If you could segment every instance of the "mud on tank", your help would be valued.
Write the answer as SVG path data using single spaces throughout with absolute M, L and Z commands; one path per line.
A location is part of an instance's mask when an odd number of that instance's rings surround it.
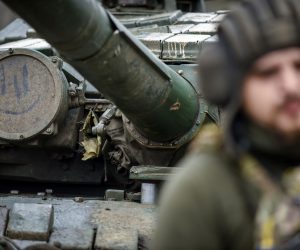
M 204 13 L 183 13 L 179 11 L 161 14 L 117 19 L 104 9 L 98 2 L 90 0 L 40 1 L 11 1 L 3 1 L 25 20 L 17 19 L 0 32 L 0 169 L 1 187 L 0 208 L 0 244 L 7 244 L 8 249 L 24 249 L 40 244 L 59 249 L 147 249 L 154 227 L 156 216 L 155 198 L 162 182 L 173 174 L 172 168 L 183 155 L 189 143 L 206 122 L 219 122 L 219 110 L 215 107 L 208 105 L 201 95 L 197 81 L 197 54 L 202 47 L 214 43 L 216 27 L 227 11 Z

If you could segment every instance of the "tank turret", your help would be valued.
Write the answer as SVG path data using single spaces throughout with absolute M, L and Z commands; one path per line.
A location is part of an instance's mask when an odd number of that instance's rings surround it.
M 150 53 L 147 48 L 132 35 L 116 20 L 103 9 L 98 2 L 89 0 L 78 0 L 52 1 L 34 1 L 29 2 L 19 1 L 3 1 L 21 16 L 44 38 L 57 49 L 64 59 L 72 65 L 106 97 L 110 99 L 123 113 L 129 121 L 133 123 L 135 128 L 141 135 L 158 142 L 165 142 L 180 138 L 184 135 L 195 125 L 199 110 L 199 103 L 196 92 L 191 84 Z
M 6 4 L 25 20 L 18 19 L 0 32 L 0 178 L 5 187 L 0 190 L 1 205 L 0 212 L 0 238 L 4 234 L 22 248 L 40 241 L 64 249 L 134 249 L 146 247 L 155 223 L 155 207 L 145 203 L 154 203 L 157 191 L 162 181 L 173 175 L 172 168 L 184 154 L 189 144 L 204 123 L 219 121 L 219 109 L 208 104 L 204 99 L 197 83 L 197 68 L 195 56 L 205 43 L 212 43 L 217 39 L 214 35 L 217 23 L 227 12 L 184 14 L 180 11 L 149 16 L 118 20 L 103 8 L 97 0 L 55 0 L 41 1 L 4 0 Z M 131 28 L 131 32 L 119 21 Z M 25 218 L 20 225 L 19 217 Z M 124 202 L 124 200 L 144 203 Z
M 201 95 L 198 86 L 189 79 L 197 77 L 195 67 L 187 75 L 183 75 L 183 70 L 174 71 L 171 67 L 177 65 L 166 65 L 113 16 L 103 8 L 99 2 L 94 0 L 63 0 L 36 1 L 7 0 L 3 1 L 28 23 L 16 22 L 19 30 L 24 26 L 29 38 L 0 46 L 0 115 L 2 122 L 0 126 L 0 144 L 4 145 L 6 161 L 10 162 L 15 160 L 7 160 L 7 155 L 14 155 L 14 159 L 26 159 L 17 164 L 25 166 L 30 160 L 25 157 L 25 151 L 45 150 L 47 155 L 49 150 L 54 151 L 50 158 L 56 160 L 49 165 L 62 165 L 67 168 L 73 165 L 76 157 L 76 165 L 81 165 L 78 143 L 85 149 L 83 160 L 87 160 L 104 157 L 103 161 L 115 166 L 104 168 L 109 170 L 113 169 L 118 173 L 122 172 L 126 180 L 133 165 L 173 166 L 183 153 L 188 143 L 206 120 L 218 121 L 218 110 L 209 107 Z M 175 50 L 169 54 L 184 58 L 190 41 L 185 38 L 178 44 L 172 42 L 167 45 Z M 202 16 L 208 20 L 218 15 L 209 14 Z M 39 173 L 35 178 L 50 178 Z M 200 39 L 207 39 L 210 35 L 200 35 Z M 74 175 L 71 173 L 67 180 L 72 181 Z M 79 130 L 79 122 L 83 124 Z M 13 149 L 6 145 L 14 145 Z M 10 171 L 11 176 L 17 174 Z M 192 40 L 197 36 L 191 35 Z M 61 163 L 64 158 L 69 159 Z
M 184 152 L 187 145 L 206 121 L 218 122 L 218 109 L 208 105 L 203 98 L 195 80 L 197 72 L 195 65 L 189 68 L 187 75 L 181 69 L 174 71 L 181 65 L 167 65 L 154 54 L 112 15 L 104 9 L 97 0 L 59 0 L 39 1 L 3 0 L 6 4 L 28 22 L 17 20 L 15 25 L 19 31 L 24 27 L 27 39 L 1 44 L 0 49 L 0 119 L 0 144 L 4 146 L 0 153 L 0 160 L 8 164 L 17 164 L 25 167 L 21 171 L 2 168 L 5 174 L 16 177 L 26 171 L 26 165 L 33 166 L 33 178 L 40 180 L 60 181 L 59 175 L 54 174 L 65 168 L 82 165 L 80 150 L 83 151 L 83 159 L 89 166 L 94 159 L 97 163 L 100 158 L 104 163 L 105 176 L 110 170 L 117 175 L 122 174 L 126 184 L 131 167 L 140 165 L 168 167 L 174 165 Z M 193 45 L 202 46 L 197 39 L 210 41 L 211 36 L 205 34 L 197 36 L 192 34 L 174 36 L 163 34 L 166 38 L 170 36 L 170 42 L 166 44 L 171 50 L 168 55 L 183 60 L 192 56 L 189 48 Z M 42 162 L 49 162 L 49 166 L 58 166 L 56 170 L 52 167 L 54 177 L 37 172 L 37 154 Z M 181 24 L 177 27 L 190 26 L 194 32 L 202 28 L 214 31 L 217 24 L 212 23 L 205 26 Z M 197 20 L 212 20 L 220 17 L 210 13 L 199 16 Z M 61 178 L 67 182 L 82 182 L 70 171 L 68 177 Z M 19 40 L 18 36 L 12 32 L 14 28 L 7 28 L 12 34 L 3 38 Z M 193 17 L 188 15 L 180 17 L 185 22 Z M 92 180 L 88 177 L 84 180 L 88 183 Z M 182 12 L 176 12 L 176 16 L 181 16 Z

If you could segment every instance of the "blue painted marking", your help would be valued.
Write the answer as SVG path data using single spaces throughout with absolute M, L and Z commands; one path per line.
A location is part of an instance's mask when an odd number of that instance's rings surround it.
M 19 101 L 22 96 L 26 96 L 29 91 L 30 91 L 28 67 L 25 63 L 22 68 L 22 86 L 20 86 L 18 82 L 17 75 L 14 75 L 13 79 L 13 83 L 8 83 L 8 85 L 13 85 L 15 90 L 15 96 Z M 6 95 L 7 91 L 7 89 L 4 70 L 4 65 L 1 65 L 0 70 L 0 93 L 2 96 Z
M 18 112 L 17 111 L 13 111 L 0 109 L 0 112 L 2 112 L 6 114 L 13 115 L 21 115 L 27 113 L 33 109 L 39 102 L 40 100 L 40 95 L 28 108 Z
M 0 70 L 0 93 L 3 97 L 7 92 L 6 88 L 7 88 L 6 84 L 10 86 L 12 86 L 13 84 L 16 99 L 20 104 L 21 99 L 27 95 L 30 90 L 29 76 L 28 69 L 26 64 L 24 64 L 22 68 L 22 86 L 18 81 L 17 74 L 13 74 L 13 82 L 9 82 L 7 84 L 5 80 L 4 67 L 3 65 L 1 65 Z M 20 111 L 7 110 L 3 109 L 0 108 L 0 112 L 11 115 L 21 115 L 29 112 L 38 104 L 40 100 L 40 96 L 38 96 L 38 98 L 34 101 L 26 108 Z
M 6 87 L 5 78 L 4 69 L 4 65 L 2 64 L 0 68 L 0 80 L 1 90 L 1 94 L 2 96 L 6 94 Z
M 28 73 L 28 69 L 26 63 L 23 67 L 23 92 L 24 96 L 26 96 L 28 91 L 29 91 L 29 84 Z
M 14 84 L 15 91 L 15 95 L 18 101 L 20 100 L 21 96 L 21 90 L 20 90 L 17 78 L 17 75 L 14 75 L 13 86 Z

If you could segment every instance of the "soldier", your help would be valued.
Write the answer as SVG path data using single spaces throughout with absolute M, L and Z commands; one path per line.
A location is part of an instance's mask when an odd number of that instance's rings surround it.
M 197 153 L 190 154 L 181 164 L 182 170 L 167 186 L 162 197 L 161 213 L 154 243 L 154 249 L 201 249 L 205 250 L 218 249 L 300 249 L 300 93 L 300 0 L 255 0 L 243 2 L 223 20 L 218 30 L 219 40 L 213 48 L 207 48 L 200 57 L 200 75 L 204 93 L 210 101 L 225 108 L 224 136 L 214 127 L 204 127 L 196 139 Z

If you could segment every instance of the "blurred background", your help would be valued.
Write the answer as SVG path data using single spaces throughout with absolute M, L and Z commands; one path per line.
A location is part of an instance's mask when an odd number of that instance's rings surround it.
M 203 11 L 208 11 L 206 12 L 214 11 L 222 9 L 229 9 L 232 4 L 239 0 L 200 0 L 194 1 L 196 0 L 176 0 L 176 9 L 180 9 L 185 12 L 189 12 L 194 11 L 194 12 Z M 159 9 L 164 10 L 164 8 L 167 4 L 162 3 L 163 0 L 143 0 L 145 1 L 137 0 L 103 0 L 103 2 L 107 7 L 112 8 L 117 8 L 126 5 L 139 2 L 144 2 L 144 7 L 152 9 Z M 17 15 L 9 9 L 0 1 L 0 30 L 4 27 L 17 17 Z M 166 0 L 171 6 L 173 5 L 171 0 Z

